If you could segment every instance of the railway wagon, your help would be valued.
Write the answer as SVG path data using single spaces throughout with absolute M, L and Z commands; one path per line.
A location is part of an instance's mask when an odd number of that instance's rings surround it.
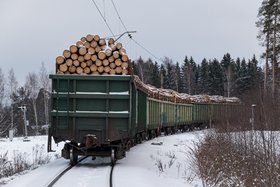
M 213 104 L 207 103 L 194 103 L 193 106 L 192 115 L 193 123 L 193 127 L 200 128 L 204 128 L 206 124 L 205 123 L 205 122 L 210 120 L 210 113 L 211 105 Z M 218 108 L 221 105 L 217 105 Z
M 136 101 L 136 90 L 132 80 L 132 76 L 94 76 L 72 75 L 49 75 L 52 80 L 52 93 L 51 98 L 52 102 L 51 121 L 51 125 L 49 133 L 48 150 L 51 151 L 51 136 L 56 143 L 63 141 L 66 142 L 61 154 L 65 159 L 70 159 L 70 162 L 73 166 L 77 161 L 78 155 L 106 156 L 110 156 L 114 159 L 119 159 L 125 156 L 125 151 L 131 144 L 131 137 L 136 136 L 136 132 L 141 130 L 141 128 L 137 129 L 136 116 L 137 109 L 131 106 L 137 106 Z
M 153 138 L 159 135 L 162 131 L 166 135 L 175 133 L 177 130 L 181 130 L 186 131 L 184 130 L 190 129 L 193 122 L 192 115 L 193 105 L 191 104 L 174 103 L 169 101 L 159 100 L 148 97 L 146 99 L 147 106 L 145 111 L 147 119 L 146 120 L 147 127 L 149 138 Z

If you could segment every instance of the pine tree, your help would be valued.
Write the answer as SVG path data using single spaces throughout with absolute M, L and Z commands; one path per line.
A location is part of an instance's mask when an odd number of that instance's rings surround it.
M 159 87 L 163 88 L 167 88 L 167 83 L 168 79 L 166 75 L 166 70 L 163 64 L 162 63 L 160 68 L 161 80 L 161 86 Z
M 151 84 L 156 87 L 159 88 L 160 86 L 160 74 L 159 67 L 157 62 L 156 61 L 153 67 L 152 76 L 152 82 Z
M 264 85 L 266 91 L 268 80 L 268 72 L 269 62 L 271 63 L 272 71 L 272 83 L 271 87 L 273 96 L 275 93 L 276 79 L 278 72 L 278 64 L 280 56 L 280 36 L 279 38 L 280 30 L 280 5 L 279 0 L 264 0 L 259 10 L 259 14 L 258 15 L 259 19 L 256 24 L 260 31 L 258 37 L 262 43 L 263 46 L 265 46 L 265 52 L 262 56 L 266 58 L 265 72 L 265 76 Z
M 183 93 L 184 88 L 183 81 L 183 76 L 184 78 L 182 70 L 178 62 L 176 64 L 176 73 L 178 81 L 178 91 L 179 93 Z
M 248 83 L 250 78 L 249 74 L 248 76 L 247 64 L 245 59 L 243 58 L 241 62 L 241 65 L 239 71 L 237 72 L 236 87 L 236 92 L 238 96 L 240 96 L 246 92 L 250 87 Z
M 187 86 L 186 73 L 185 74 L 186 70 L 185 66 L 183 63 L 181 66 L 181 75 L 182 79 L 181 77 L 182 83 L 182 91 L 180 92 L 184 93 L 188 93 L 187 90 Z
M 204 58 L 201 63 L 200 71 L 199 72 L 199 76 L 198 87 L 199 93 L 204 94 L 208 94 L 209 92 L 209 68 L 208 61 Z
M 224 55 L 222 60 L 221 61 L 221 65 L 224 71 L 224 92 L 225 90 L 224 96 L 230 97 L 231 96 L 232 82 L 234 72 L 232 71 L 234 70 L 233 67 L 234 62 L 229 53 L 228 53 Z
M 189 94 L 191 94 L 191 84 L 192 70 L 191 65 L 187 56 L 186 55 L 184 62 L 185 62 L 183 68 L 184 72 L 183 73 L 186 84 L 185 92 Z
M 223 75 L 222 68 L 218 60 L 217 59 L 213 59 L 215 60 L 209 62 L 209 91 L 210 95 L 223 95 L 224 91 L 223 80 Z
M 190 61 L 186 55 L 184 62 L 184 70 L 185 70 L 183 74 L 184 74 L 185 80 L 187 84 L 187 88 L 186 90 L 188 94 L 193 94 L 197 93 L 196 88 L 197 90 L 197 86 L 199 74 L 198 73 L 196 64 L 192 57 L 190 57 Z

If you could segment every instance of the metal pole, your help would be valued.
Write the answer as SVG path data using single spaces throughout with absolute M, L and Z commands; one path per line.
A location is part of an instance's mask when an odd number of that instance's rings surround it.
M 252 129 L 253 133 L 255 129 L 255 123 L 254 125 L 255 119 L 255 117 L 254 110 L 256 106 L 255 104 L 252 104 L 252 116 L 251 121 L 252 125 Z
M 26 106 L 19 106 L 21 107 L 17 107 L 20 108 L 23 112 L 23 116 L 24 124 L 25 134 L 25 138 L 23 139 L 27 139 L 28 135 L 27 134 L 27 126 L 26 113 L 26 109 L 27 111 Z
M 27 129 L 26 116 L 26 107 L 24 106 L 23 108 L 24 118 L 25 132 L 25 138 L 27 138 Z

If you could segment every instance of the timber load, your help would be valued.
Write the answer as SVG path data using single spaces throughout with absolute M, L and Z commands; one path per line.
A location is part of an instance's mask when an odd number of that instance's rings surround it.
M 98 35 L 92 35 L 88 34 L 87 36 L 83 37 L 73 45 L 63 51 L 62 55 L 56 58 L 56 74 L 66 74 L 89 75 L 129 75 L 130 62 L 125 50 L 121 42 L 117 42 L 112 38 L 108 39 L 102 38 Z
M 239 98 L 235 97 L 226 97 L 215 95 L 191 95 L 184 93 L 179 93 L 173 90 L 169 89 L 167 89 L 157 88 L 151 85 L 143 83 L 138 76 L 134 76 L 134 82 L 137 88 L 143 92 L 149 97 L 160 100 L 167 101 L 175 103 L 191 104 L 192 103 L 223 103 L 240 104 L 241 102 Z

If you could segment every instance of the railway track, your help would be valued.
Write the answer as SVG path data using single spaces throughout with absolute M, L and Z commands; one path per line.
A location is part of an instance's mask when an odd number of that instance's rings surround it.
M 68 167 L 64 169 L 61 173 L 56 176 L 55 179 L 50 182 L 47 186 L 48 187 L 52 187 L 61 177 L 71 169 L 75 166 L 69 165 Z M 81 162 L 87 158 L 89 156 L 87 156 L 80 158 L 78 161 L 78 163 Z
M 80 169 L 85 168 L 90 168 L 90 172 L 91 170 L 94 174 L 95 172 L 97 176 L 100 169 L 102 174 L 98 176 L 102 176 L 102 178 L 104 178 L 104 165 L 106 169 L 107 176 L 110 175 L 108 180 L 108 176 L 105 180 L 103 179 L 102 179 L 103 181 L 107 181 L 105 185 L 106 186 L 114 187 L 113 186 L 113 171 L 115 164 L 100 164 L 94 165 L 86 163 L 80 163 L 83 161 L 87 158 L 88 158 L 88 156 L 84 156 L 86 157 L 83 157 L 78 160 L 78 164 L 73 166 L 70 166 L 66 168 L 51 181 L 47 186 L 48 187 L 52 187 L 58 185 L 62 183 L 64 184 L 65 178 L 62 177 L 68 174 L 65 173 L 69 173 L 69 171 L 73 172 L 71 169 L 78 167 L 80 167 L 79 170 L 80 172 Z M 110 169 L 110 173 L 107 168 L 109 165 Z M 85 173 L 81 170 L 80 174 L 81 173 Z M 88 186 L 86 185 L 81 185 L 84 186 Z M 86 161 L 88 161 L 87 159 Z M 89 175 L 88 173 L 87 175 Z M 104 183 L 106 182 L 102 182 Z M 78 184 L 77 186 L 79 186 Z

